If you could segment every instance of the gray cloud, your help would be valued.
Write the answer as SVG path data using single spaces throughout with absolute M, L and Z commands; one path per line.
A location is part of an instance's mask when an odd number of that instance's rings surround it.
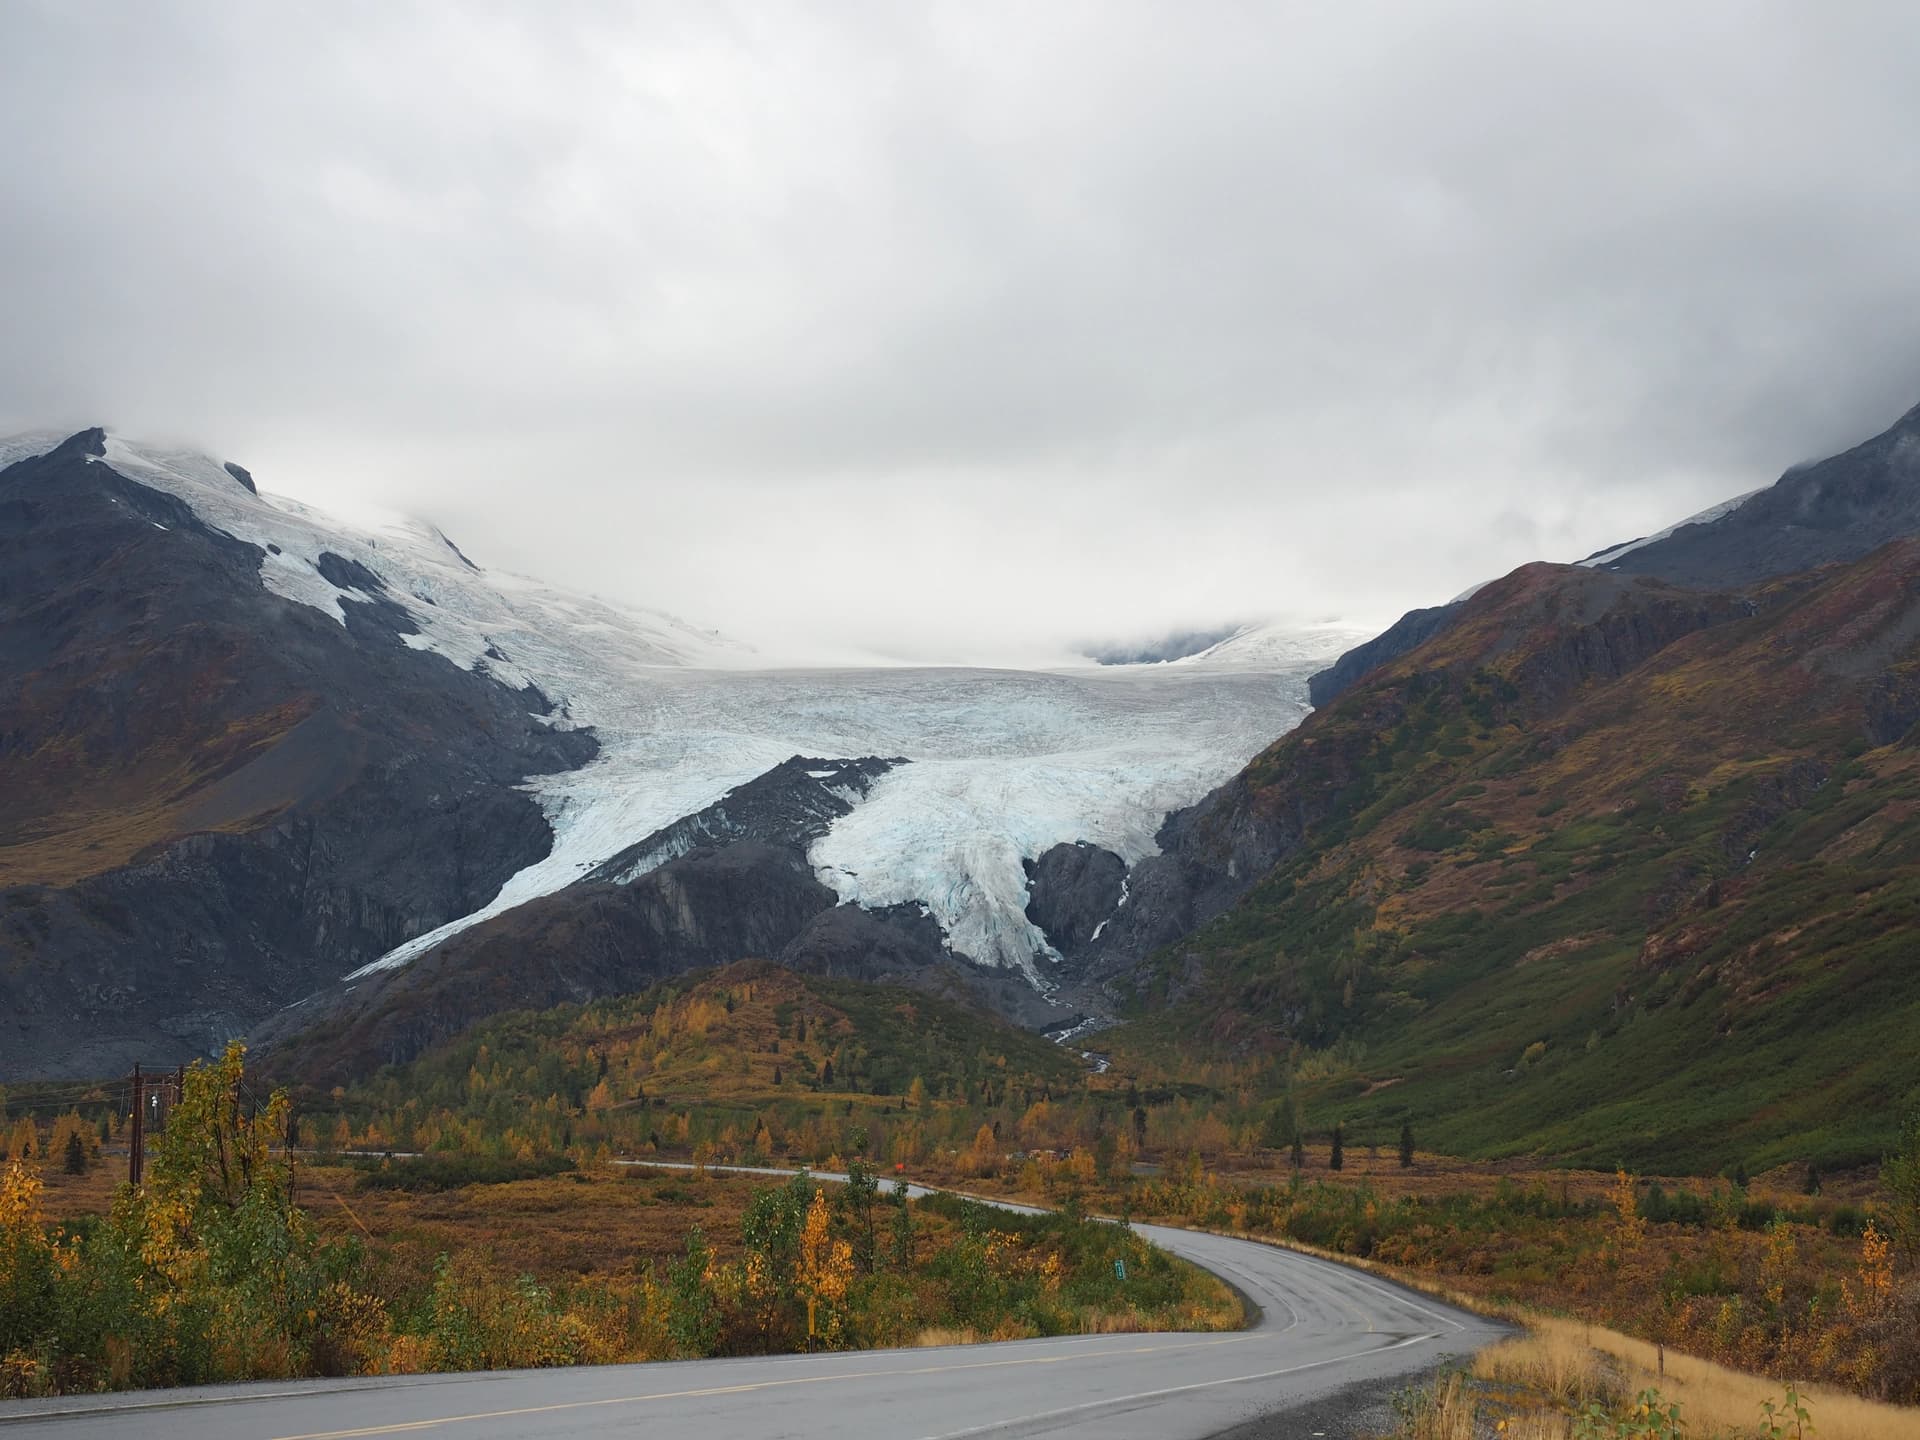
M 1920 15 L 1900 3 L 1542 6 L 1495 0 L 1438 5 L 1100 4 L 420 5 L 24 4 L 1 10 L 0 410 L 19 426 L 92 423 L 199 443 L 250 465 L 265 485 L 323 504 L 373 499 L 436 518 L 476 556 L 756 633 L 791 631 L 928 656 L 1010 655 L 1072 637 L 1150 635 L 1258 612 L 1382 620 L 1540 555 L 1571 558 L 1650 529 L 1872 432 L 1920 398 Z

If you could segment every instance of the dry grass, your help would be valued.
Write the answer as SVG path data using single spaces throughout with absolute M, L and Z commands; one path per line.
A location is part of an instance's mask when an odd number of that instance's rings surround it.
M 1781 1399 L 1782 1384 L 1667 1350 L 1663 1377 L 1656 1346 L 1606 1329 L 1559 1318 L 1528 1316 L 1529 1333 L 1481 1352 L 1473 1366 L 1475 1376 L 1548 1395 L 1559 1405 L 1582 1406 L 1590 1399 L 1619 1400 L 1651 1386 L 1679 1404 L 1691 1435 L 1751 1434 L 1762 1417 L 1761 1402 Z M 1810 1386 L 1801 1390 L 1820 1440 L 1920 1440 L 1920 1410 L 1882 1404 L 1824 1387 Z M 1549 1427 L 1543 1434 L 1564 1434 L 1564 1422 L 1548 1414 L 1539 1421 Z
M 1475 1393 L 1457 1371 L 1437 1378 L 1415 1399 L 1409 1422 L 1399 1433 L 1407 1440 L 1476 1440 L 1477 1403 Z
M 1501 1440 L 1566 1440 L 1571 1430 L 1571 1420 L 1565 1415 L 1555 1411 L 1531 1410 L 1517 1414 L 1508 1420 L 1505 1430 L 1500 1432 Z
M 593 1168 L 546 1178 L 472 1186 L 434 1193 L 358 1188 L 358 1173 L 344 1168 L 301 1167 L 299 1199 L 326 1231 L 375 1237 L 398 1252 L 430 1257 L 439 1252 L 477 1252 L 503 1273 L 529 1273 L 542 1278 L 631 1272 L 650 1261 L 661 1265 L 683 1254 L 689 1227 L 699 1224 L 717 1255 L 730 1260 L 741 1251 L 740 1220 L 756 1189 L 770 1183 L 767 1177 L 648 1172 L 634 1175 Z
M 1535 1327 L 1524 1334 L 1478 1353 L 1473 1362 L 1473 1374 L 1482 1379 L 1511 1385 L 1549 1399 L 1562 1408 L 1579 1409 L 1596 1400 L 1609 1404 L 1623 1398 L 1619 1377 L 1599 1360 L 1597 1351 L 1583 1341 L 1584 1331 L 1578 1328 L 1571 1338 L 1552 1327 Z
M 116 1150 L 108 1150 L 81 1176 L 69 1176 L 55 1159 L 42 1164 L 41 1177 L 45 1186 L 41 1204 L 50 1219 L 65 1221 L 88 1215 L 104 1215 L 110 1212 L 117 1189 L 126 1181 L 128 1162 L 123 1143 Z
M 982 1337 L 972 1328 L 928 1327 L 918 1333 L 911 1344 L 916 1348 L 930 1348 L 977 1344 Z

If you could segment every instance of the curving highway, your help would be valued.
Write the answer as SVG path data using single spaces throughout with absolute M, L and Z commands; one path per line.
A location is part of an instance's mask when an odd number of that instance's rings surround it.
M 360 1440 L 399 1435 L 432 1440 L 596 1440 L 600 1437 L 696 1437 L 700 1440 L 961 1440 L 965 1437 L 1098 1437 L 1102 1440 L 1204 1440 L 1256 1418 L 1310 1405 L 1355 1382 L 1389 1380 L 1472 1351 L 1506 1333 L 1500 1326 L 1350 1268 L 1258 1243 L 1142 1224 L 1134 1227 L 1153 1242 L 1228 1279 L 1260 1308 L 1258 1322 L 1239 1333 L 1087 1336 L 958 1347 L 451 1375 L 294 1382 L 0 1403 L 0 1437 L 10 1440 Z

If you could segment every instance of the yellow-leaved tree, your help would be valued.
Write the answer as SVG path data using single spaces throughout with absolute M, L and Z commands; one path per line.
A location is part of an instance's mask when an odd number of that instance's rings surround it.
M 816 1189 L 809 1205 L 801 1231 L 796 1260 L 796 1289 L 808 1305 L 809 1336 L 831 1344 L 838 1338 L 843 1318 L 842 1305 L 854 1275 L 852 1245 L 831 1235 L 831 1210 L 823 1190 Z
M 0 1171 L 0 1396 L 41 1393 L 54 1356 L 48 1353 L 44 1338 L 55 1325 L 59 1302 L 58 1285 L 64 1256 L 49 1234 L 40 1203 L 42 1185 L 37 1167 L 27 1160 L 14 1157 Z
M 359 1254 L 350 1244 L 323 1241 L 291 1199 L 291 1158 L 274 1150 L 286 1130 L 287 1099 L 279 1093 L 257 1102 L 244 1085 L 242 1047 L 235 1043 L 218 1062 L 189 1066 L 181 1095 L 154 1141 L 144 1184 L 123 1187 L 107 1220 L 76 1240 L 50 1239 L 38 1214 L 38 1178 L 17 1161 L 0 1184 L 0 1269 L 0 1386 L 13 1393 L 33 1393 L 53 1386 L 92 1389 L 341 1373 L 366 1368 L 372 1347 L 383 1345 L 389 1329 L 380 1303 L 356 1289 Z

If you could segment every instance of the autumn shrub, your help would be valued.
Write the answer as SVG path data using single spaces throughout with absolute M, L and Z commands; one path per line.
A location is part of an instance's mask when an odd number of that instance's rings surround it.
M 45 1386 L 45 1371 L 55 1358 L 46 1342 L 58 1332 L 57 1319 L 65 1301 L 61 1285 L 62 1249 L 50 1234 L 40 1207 L 41 1185 L 37 1172 L 24 1160 L 14 1159 L 0 1173 L 0 1395 L 39 1393 Z
M 920 1277 L 890 1271 L 857 1279 L 848 1300 L 847 1343 L 854 1348 L 884 1348 L 910 1346 L 927 1330 L 923 1317 L 938 1307 L 937 1290 Z
M 18 1161 L 0 1173 L 0 1393 L 24 1394 L 296 1376 L 527 1367 L 912 1343 L 934 1331 L 994 1338 L 1156 1327 L 1221 1328 L 1241 1323 L 1238 1301 L 1214 1279 L 1151 1248 L 1125 1227 L 1086 1220 L 1074 1200 L 1099 1169 L 1090 1150 L 1048 1167 L 1067 1195 L 1068 1213 L 1028 1218 L 945 1197 L 910 1205 L 902 1185 L 883 1197 L 875 1173 L 856 1158 L 848 1185 L 821 1185 L 805 1173 L 757 1190 L 741 1215 L 739 1246 L 722 1255 L 697 1226 L 670 1264 L 624 1263 L 591 1272 L 549 1266 L 538 1276 L 504 1268 L 518 1252 L 474 1246 L 445 1255 L 415 1233 L 372 1236 L 346 1197 L 318 1182 L 365 1239 L 328 1237 L 294 1201 L 294 1160 L 275 1143 L 286 1134 L 286 1100 L 247 1095 L 237 1045 L 219 1063 L 192 1067 L 140 1187 L 122 1186 L 109 1213 L 64 1227 L 47 1222 L 36 1162 Z M 539 1186 L 567 1163 L 485 1153 L 374 1161 L 353 1168 L 388 1210 L 408 1211 L 410 1192 Z M 706 1183 L 696 1178 L 637 1200 L 711 1208 Z
M 424 1338 L 429 1342 L 433 1368 L 451 1371 L 548 1367 L 578 1363 L 584 1356 L 588 1327 L 581 1318 L 559 1304 L 551 1289 L 526 1275 L 507 1282 L 491 1274 L 469 1257 L 442 1257 L 436 1268 Z
M 674 1354 L 697 1359 L 713 1353 L 721 1335 L 723 1317 L 715 1292 L 715 1258 L 700 1227 L 696 1226 L 688 1232 L 685 1254 L 668 1269 L 666 1333 Z
M 358 1247 L 322 1238 L 291 1200 L 290 1161 L 273 1155 L 270 1143 L 285 1132 L 286 1101 L 279 1095 L 258 1107 L 242 1103 L 241 1048 L 235 1044 L 219 1062 L 191 1066 L 163 1134 L 157 1136 L 144 1185 L 123 1188 L 108 1217 L 70 1231 L 48 1226 L 39 1209 L 39 1181 L 25 1162 L 14 1161 L 0 1185 L 0 1349 L 9 1390 L 23 1392 L 211 1382 L 362 1368 L 385 1335 L 382 1308 L 357 1288 Z

